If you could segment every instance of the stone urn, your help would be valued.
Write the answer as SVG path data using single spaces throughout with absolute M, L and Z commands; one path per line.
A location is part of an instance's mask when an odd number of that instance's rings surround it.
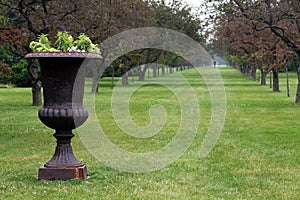
M 77 160 L 73 153 L 71 145 L 71 140 L 73 136 L 72 130 L 75 129 L 84 123 L 88 117 L 88 111 L 82 106 L 83 100 L 85 74 L 86 68 L 89 63 L 94 62 L 102 57 L 99 54 L 78 52 L 54 52 L 45 52 L 41 53 L 31 53 L 26 55 L 25 58 L 30 59 L 36 59 L 39 61 L 41 69 L 41 78 L 43 91 L 44 103 L 43 107 L 39 110 L 38 115 L 39 119 L 48 127 L 55 130 L 54 136 L 58 142 L 53 157 L 49 161 L 39 168 L 38 175 L 38 179 L 47 180 L 58 180 L 81 179 L 87 179 L 87 169 L 86 165 Z

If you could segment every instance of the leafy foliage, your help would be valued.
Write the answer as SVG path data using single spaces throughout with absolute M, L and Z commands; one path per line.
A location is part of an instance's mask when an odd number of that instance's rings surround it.
M 10 82 L 11 76 L 11 69 L 5 66 L 0 66 L 0 83 L 4 84 L 8 84 Z
M 186 34 L 198 42 L 203 44 L 205 40 L 203 39 L 201 21 L 186 3 L 182 1 L 174 0 L 165 3 L 165 1 L 149 0 L 128 0 L 124 1 L 118 0 L 111 1 L 99 0 L 92 0 L 62 1 L 58 0 L 48 1 L 36 1 L 26 0 L 22 1 L 6 0 L 4 4 L 0 4 L 0 16 L 8 16 L 11 23 L 14 27 L 18 27 L 22 32 L 25 40 L 16 48 L 21 51 L 20 55 L 24 55 L 33 50 L 28 48 L 30 41 L 39 42 L 39 36 L 46 33 L 53 48 L 56 44 L 51 42 L 56 40 L 57 31 L 63 29 L 64 32 L 67 25 L 69 33 L 74 36 L 73 45 L 71 47 L 68 40 L 65 44 L 62 40 L 59 45 L 61 49 L 72 51 L 89 51 L 99 53 L 99 49 L 92 45 L 89 48 L 90 41 L 79 32 L 84 32 L 95 43 L 99 44 L 108 38 L 123 31 L 143 27 L 159 27 L 168 28 Z M 155 49 L 142 49 L 134 53 L 141 55 L 136 59 L 129 55 L 125 59 L 121 60 L 129 69 L 138 65 L 147 63 L 158 62 L 158 63 L 166 57 L 162 52 Z M 100 70 L 108 54 L 107 47 L 101 46 L 101 53 L 104 61 L 99 64 L 99 69 L 95 70 L 93 76 L 97 84 L 100 79 Z M 44 42 L 39 43 L 33 43 L 32 46 L 35 52 L 42 51 L 55 51 L 54 49 L 49 49 L 49 46 L 43 46 Z M 34 80 L 35 86 L 39 88 L 38 74 L 32 74 L 37 70 L 29 70 Z M 82 41 L 75 44 L 75 36 L 82 37 Z M 39 94 L 37 89 L 33 89 L 34 97 Z M 56 46 L 55 50 L 60 50 Z M 143 80 L 143 75 L 141 75 L 141 80 Z
M 74 41 L 73 37 L 66 31 L 59 31 L 56 36 L 57 40 L 56 38 L 55 44 L 57 48 L 52 48 L 47 34 L 42 34 L 38 36 L 38 41 L 32 41 L 29 46 L 32 50 L 34 52 L 91 52 L 100 54 L 100 50 L 97 46 L 97 45 L 93 43 L 87 35 L 83 33 L 79 35 L 77 39 Z
M 11 70 L 8 66 L 10 65 L 8 64 L 13 62 L 13 56 L 11 55 L 9 50 L 8 50 L 6 45 L 4 46 L 0 46 L 0 83 L 4 84 L 8 84 L 10 82 L 11 76 Z
M 58 49 L 64 52 L 67 52 L 69 48 L 73 46 L 73 37 L 68 34 L 68 32 L 64 31 L 63 32 L 59 31 L 57 34 L 56 38 L 57 38 L 56 42 L 55 43 Z
M 27 68 L 28 64 L 26 60 L 22 59 L 24 60 L 19 61 L 16 65 L 12 66 L 11 71 L 12 69 L 11 76 L 11 83 L 18 87 L 30 87 L 31 85 L 31 79 L 28 73 Z
M 21 45 L 22 43 L 22 33 L 20 29 L 16 28 L 11 28 L 13 29 L 3 30 L 1 32 L 0 37 L 0 41 L 4 43 L 12 45 L 12 44 L 15 45 Z
M 60 50 L 55 49 L 50 46 L 50 42 L 47 37 L 47 34 L 42 34 L 38 36 L 38 41 L 32 41 L 29 46 L 31 48 L 33 52 L 57 52 Z
M 74 44 L 77 50 L 82 51 L 88 52 L 92 52 L 100 54 L 100 51 L 96 44 L 93 44 L 91 40 L 85 33 L 81 33 L 78 37 L 78 38 L 75 42 L 74 40 Z
M 9 22 L 9 18 L 5 16 L 0 15 L 0 24 L 7 24 Z

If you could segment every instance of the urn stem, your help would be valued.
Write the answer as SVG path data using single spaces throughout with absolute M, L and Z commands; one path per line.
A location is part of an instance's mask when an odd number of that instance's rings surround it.
M 46 163 L 45 166 L 51 168 L 56 167 L 63 168 L 76 167 L 80 167 L 84 165 L 79 161 L 77 159 L 74 155 L 71 145 L 71 141 L 72 137 L 74 137 L 73 133 L 69 130 L 65 131 L 61 131 L 59 130 L 53 135 L 57 140 L 57 144 L 55 152 L 51 160 Z

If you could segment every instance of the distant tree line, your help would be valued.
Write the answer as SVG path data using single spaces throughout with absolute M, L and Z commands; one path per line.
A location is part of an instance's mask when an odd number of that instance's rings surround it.
M 242 0 L 230 0 L 226 1 L 206 0 L 205 9 L 208 19 L 205 21 L 214 25 L 208 32 L 213 35 L 210 45 L 214 52 L 225 59 L 231 65 L 236 67 L 243 73 L 251 76 L 255 81 L 257 71 L 259 71 L 262 85 L 266 85 L 266 76 L 269 72 L 272 76 L 272 87 L 274 92 L 279 92 L 279 81 L 278 72 L 284 71 L 288 74 L 288 69 L 295 69 L 298 71 L 299 81 L 296 98 L 296 103 L 300 103 L 300 70 L 299 66 L 300 56 L 300 0 L 266 0 L 262 1 Z

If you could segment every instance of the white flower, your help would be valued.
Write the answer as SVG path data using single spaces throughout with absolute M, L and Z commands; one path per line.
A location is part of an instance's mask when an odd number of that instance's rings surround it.
M 73 47 L 69 47 L 68 50 L 70 52 L 76 52 L 81 51 L 77 49 L 77 46 L 71 46 Z

